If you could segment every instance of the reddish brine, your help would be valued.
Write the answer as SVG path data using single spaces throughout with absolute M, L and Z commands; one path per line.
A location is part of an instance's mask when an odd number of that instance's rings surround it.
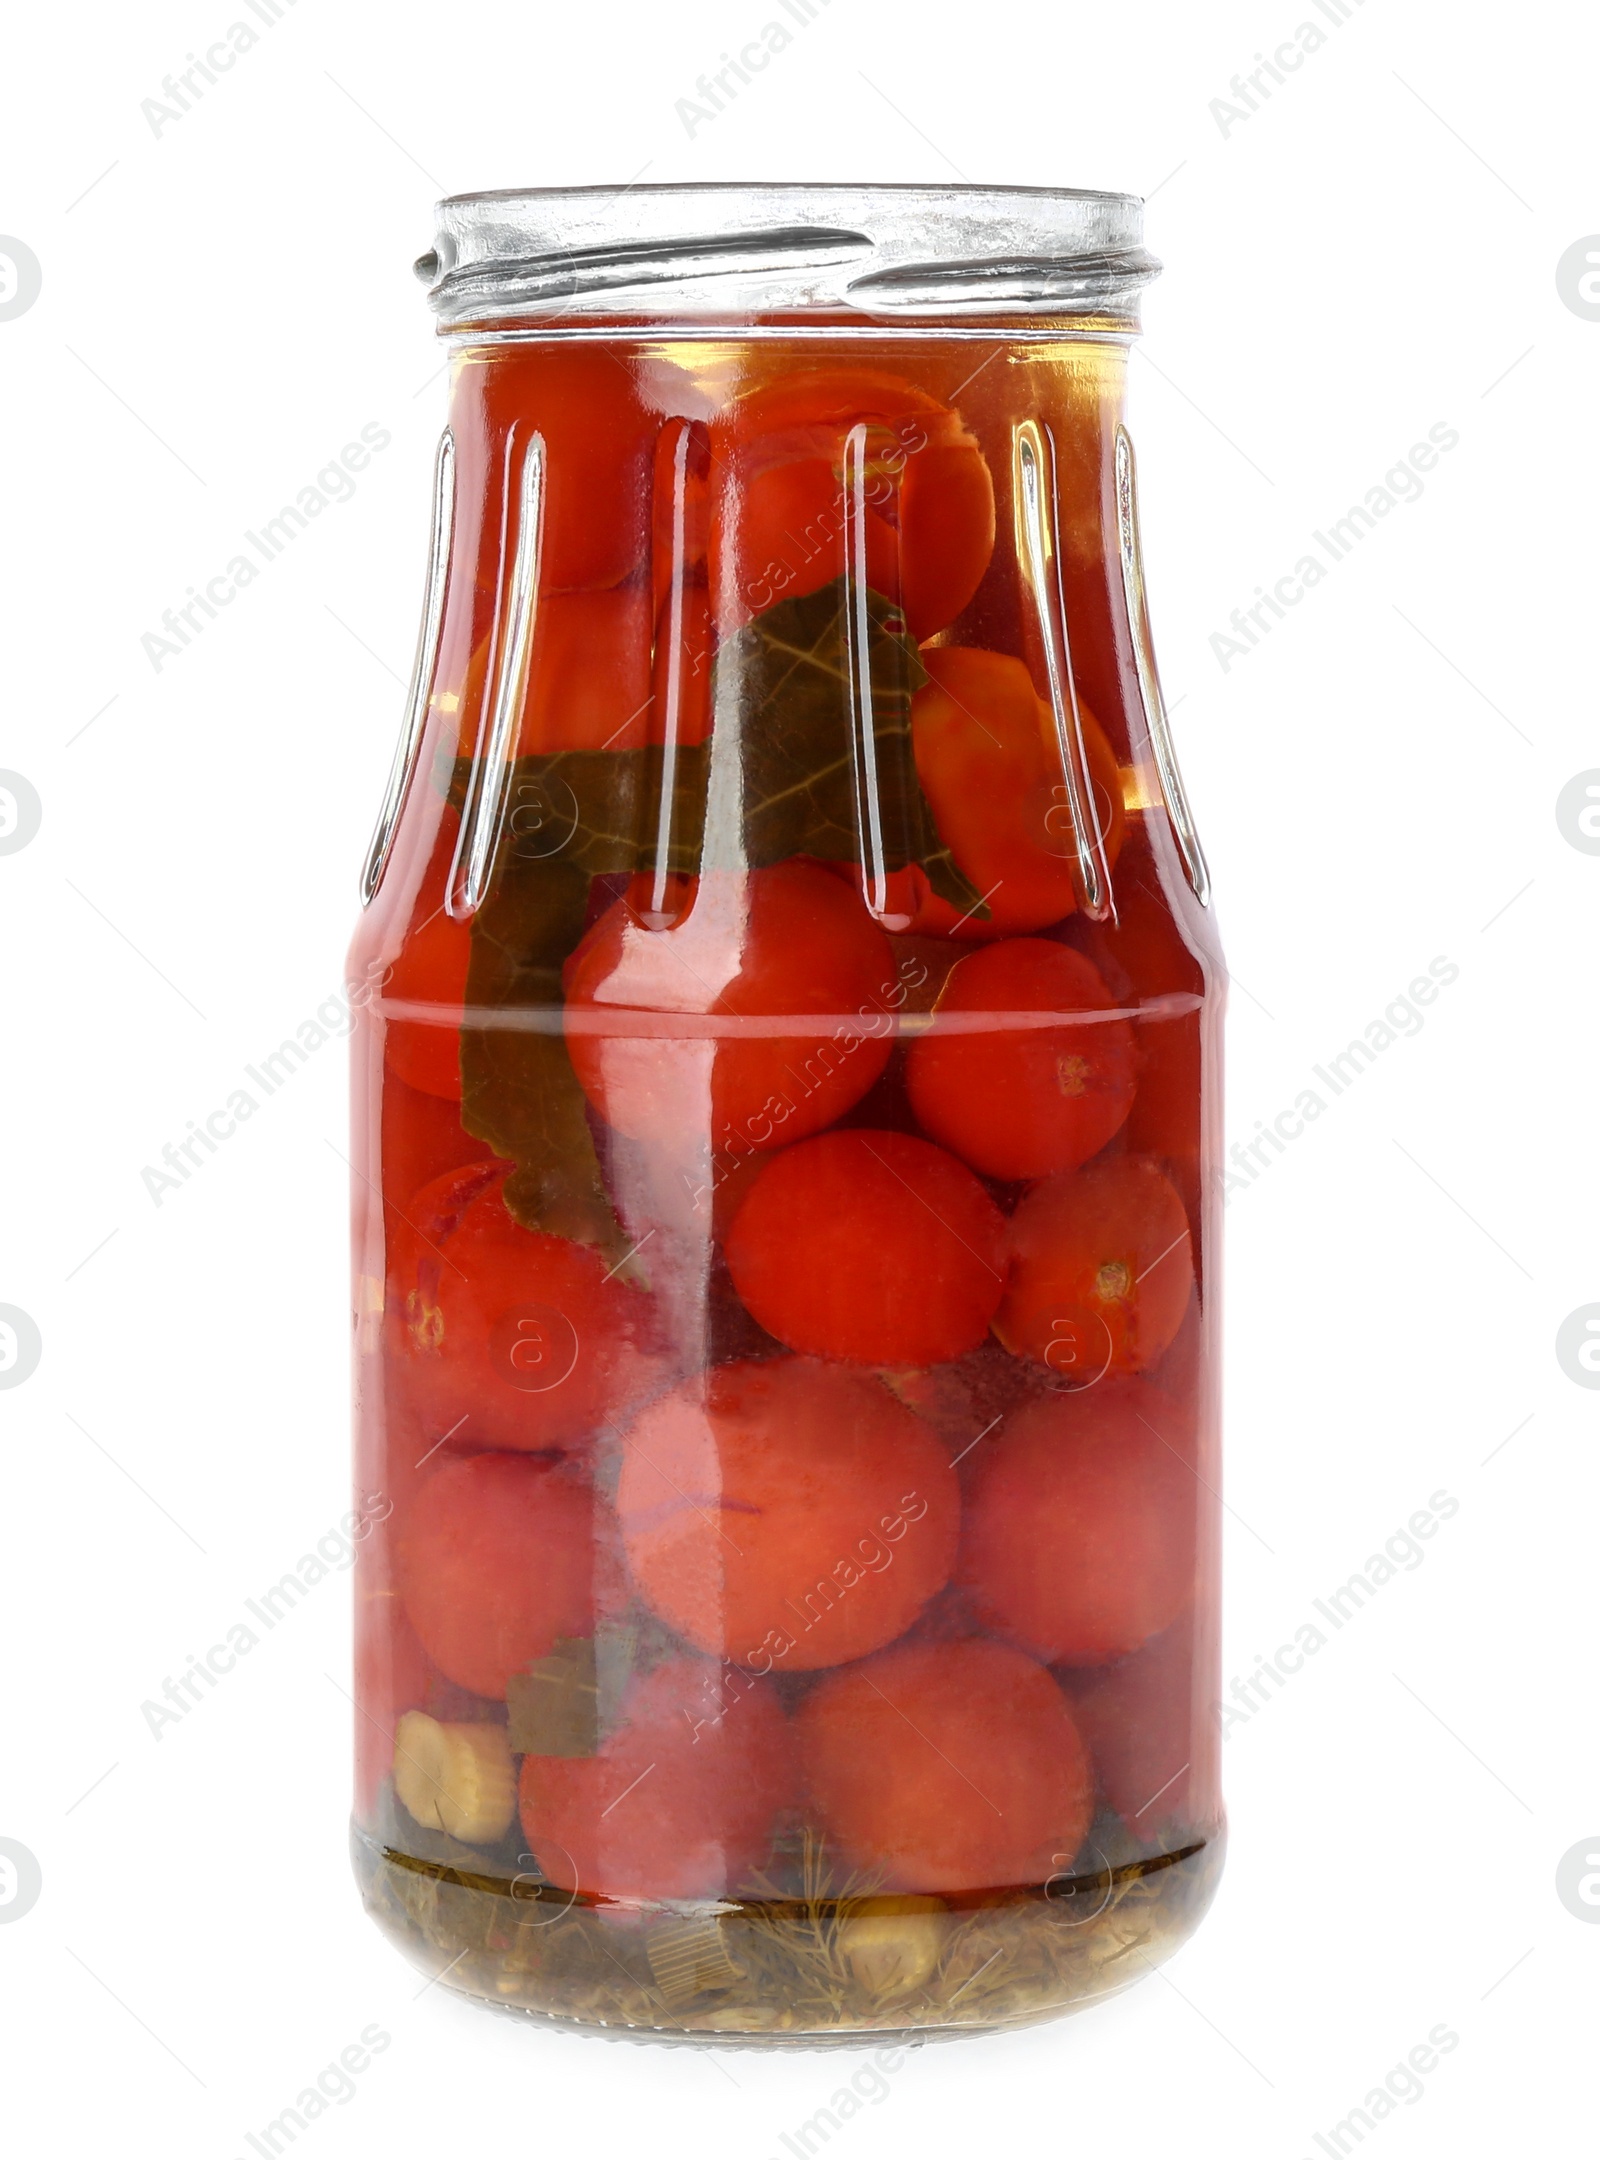
M 1002 2026 L 1092 2001 L 1180 1942 L 1205 1906 L 1217 1870 L 1218 1200 L 1222 970 L 1148 649 L 1123 398 L 1126 337 L 1066 320 L 1052 330 L 587 331 L 459 341 L 418 713 L 353 956 L 358 1490 L 371 1501 L 358 1576 L 356 1866 L 374 1914 L 421 1963 L 481 1998 L 583 2025 L 736 2040 Z

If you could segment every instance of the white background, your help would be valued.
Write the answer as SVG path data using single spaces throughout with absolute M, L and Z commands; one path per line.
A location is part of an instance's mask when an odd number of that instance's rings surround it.
M 0 1931 L 0 2043 L 19 2150 L 237 2156 L 369 2024 L 393 2041 L 294 2151 L 773 2156 L 867 2058 L 611 2048 L 487 2017 L 422 1984 L 361 1917 L 345 1860 L 347 1579 L 335 1576 L 159 1742 L 139 1708 L 332 1525 L 346 1505 L 344 1051 L 333 1043 L 158 1209 L 140 1173 L 336 988 L 415 633 L 442 362 L 410 267 L 442 192 L 524 183 L 771 177 L 1065 183 L 1142 191 L 1161 258 L 1133 388 L 1157 634 L 1232 964 L 1230 1131 L 1246 1140 L 1438 955 L 1460 972 L 1425 1018 L 1229 1204 L 1229 1677 L 1248 1674 L 1439 1489 L 1460 1502 L 1433 1542 L 1226 1742 L 1233 1854 L 1211 1919 L 1161 1978 L 1076 2022 L 911 2054 L 826 2151 L 1302 2155 L 1440 2023 L 1460 2041 L 1361 2152 L 1573 2151 L 1587 2118 L 1599 1934 L 1557 1898 L 1561 1856 L 1600 1843 L 1592 1648 L 1596 1400 L 1557 1364 L 1557 1327 L 1600 1293 L 1593 1223 L 1596 859 L 1562 835 L 1557 793 L 1600 760 L 1593 671 L 1596 323 L 1562 304 L 1557 259 L 1600 225 L 1592 102 L 1600 45 L 1588 10 L 1366 0 L 1335 30 L 1308 0 L 1199 6 L 991 0 L 979 11 L 831 0 L 762 78 L 690 136 L 674 103 L 780 10 L 773 0 L 701 8 L 295 5 L 189 113 L 153 132 L 140 103 L 247 12 L 242 0 L 12 12 L 0 224 L 41 259 L 43 296 L 1 329 L 5 679 L 0 755 L 42 798 L 39 837 L 0 862 L 7 1059 L 0 1296 L 38 1323 L 43 1361 L 0 1405 L 4 1652 L 0 1824 L 43 1868 L 38 1905 Z M 139 641 L 371 420 L 394 438 L 342 503 L 159 672 Z M 1209 640 L 1441 421 L 1461 437 L 1430 478 L 1247 655 L 1223 669 Z M 1211 106 L 1308 19 L 1326 42 L 1242 119 Z

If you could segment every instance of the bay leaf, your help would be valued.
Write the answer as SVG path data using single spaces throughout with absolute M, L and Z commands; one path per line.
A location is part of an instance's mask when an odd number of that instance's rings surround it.
M 507 1692 L 510 1746 L 514 1752 L 571 1758 L 593 1756 L 620 1719 L 623 1692 L 633 1672 L 640 1645 L 640 1629 L 629 1617 L 601 1621 L 595 1636 L 558 1638 L 547 1654 L 510 1679 Z
M 533 876 L 497 876 L 472 924 L 466 992 L 468 1011 L 489 1015 L 483 1024 L 463 1026 L 461 1038 L 462 1128 L 517 1165 L 504 1188 L 505 1205 L 525 1227 L 587 1242 L 618 1262 L 628 1249 L 604 1183 L 583 1094 L 560 1031 L 561 964 L 581 936 L 589 881 L 579 868 L 545 860 Z
M 751 866 L 768 866 L 800 854 L 837 862 L 867 862 L 876 851 L 889 872 L 920 863 L 935 893 L 983 920 L 988 911 L 941 839 L 916 773 L 911 736 L 911 698 L 927 677 L 896 605 L 871 590 L 864 595 L 864 622 L 851 625 L 849 585 L 842 580 L 765 610 L 718 647 L 713 680 L 714 728 L 737 732 L 741 772 L 743 855 Z
M 600 1724 L 594 1644 L 591 1638 L 563 1638 L 525 1671 L 512 1675 L 507 1686 L 510 1744 L 513 1752 L 567 1758 L 592 1757 L 600 1743 Z

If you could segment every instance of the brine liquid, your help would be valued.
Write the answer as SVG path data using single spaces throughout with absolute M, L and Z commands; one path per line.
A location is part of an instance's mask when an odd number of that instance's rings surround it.
M 445 1985 L 546 2018 L 655 2035 L 761 2040 L 984 2029 L 1054 2015 L 1126 1986 L 1188 1935 L 1209 1900 L 1222 1854 L 1217 1741 L 1219 960 L 1182 873 L 1145 724 L 1116 555 L 1112 468 L 1123 353 L 1114 341 L 1009 342 L 996 340 L 539 341 L 465 352 L 454 390 L 455 515 L 426 723 L 383 876 L 353 951 L 358 1561 L 356 1874 L 378 1923 Z

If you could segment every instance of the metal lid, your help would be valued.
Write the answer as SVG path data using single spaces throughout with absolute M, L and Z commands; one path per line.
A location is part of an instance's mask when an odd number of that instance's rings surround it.
M 851 313 L 870 318 L 1092 314 L 1133 318 L 1139 290 L 1161 267 L 1142 247 L 1142 199 L 1131 195 L 1010 187 L 700 183 L 497 191 L 449 198 L 438 204 L 435 246 L 415 266 L 444 331 L 523 320 L 636 317 L 695 322 L 788 314 Z

